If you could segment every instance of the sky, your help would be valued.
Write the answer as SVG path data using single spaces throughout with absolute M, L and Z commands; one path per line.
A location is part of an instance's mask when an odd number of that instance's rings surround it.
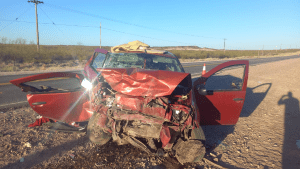
M 182 1 L 173 0 L 171 1 L 151 0 L 153 1 L 133 0 L 111 0 L 107 1 L 96 0 L 83 1 L 73 0 L 44 0 L 42 4 L 37 4 L 38 15 L 39 41 L 41 45 L 75 45 L 100 46 L 100 22 L 101 24 L 101 40 L 102 46 L 114 46 L 127 43 L 131 41 L 138 40 L 146 43 L 151 46 L 195 46 L 219 49 L 223 49 L 225 40 L 225 48 L 233 50 L 268 50 L 279 49 L 300 48 L 300 0 L 254 0 L 248 1 L 244 0 L 234 1 L 236 0 Z M 25 0 L 6 1 L 2 0 L 0 8 L 0 43 L 2 37 L 12 40 L 19 38 L 27 39 L 25 41 L 36 43 L 36 26 L 35 7 L 34 3 L 29 3 Z

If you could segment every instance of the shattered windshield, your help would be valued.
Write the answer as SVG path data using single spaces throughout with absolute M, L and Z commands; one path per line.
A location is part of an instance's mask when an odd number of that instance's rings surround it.
M 92 65 L 95 69 L 100 68 L 101 68 L 103 64 L 103 68 L 138 68 L 156 70 L 163 70 L 180 72 L 184 72 L 177 58 L 170 55 L 164 56 L 151 54 L 143 53 L 111 53 L 103 54 L 99 53 L 95 58 L 92 64 Z M 106 57 L 105 61 L 104 62 L 105 55 Z

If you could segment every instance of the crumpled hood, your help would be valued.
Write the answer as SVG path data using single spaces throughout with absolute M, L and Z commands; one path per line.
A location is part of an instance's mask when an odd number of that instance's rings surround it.
M 127 95 L 136 96 L 156 96 L 154 97 L 170 95 L 181 81 L 185 78 L 190 75 L 189 73 L 175 72 L 171 71 L 155 70 L 148 70 L 137 68 L 107 68 L 99 70 L 101 74 L 109 85 L 116 91 Z

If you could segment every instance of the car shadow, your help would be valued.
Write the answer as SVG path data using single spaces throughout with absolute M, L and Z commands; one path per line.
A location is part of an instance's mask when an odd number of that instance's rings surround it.
M 230 142 L 229 144 L 224 141 L 227 136 L 228 135 L 234 132 L 235 125 L 202 125 L 200 124 L 204 132 L 204 134 L 206 138 L 206 147 L 208 152 L 210 152 L 216 150 L 216 148 L 221 149 L 224 151 L 231 148 Z M 269 91 L 272 85 L 271 83 L 265 83 L 257 86 L 253 88 L 247 87 L 246 92 L 246 96 L 242 111 L 241 112 L 240 117 L 249 117 L 264 99 Z M 230 168 L 236 168 L 236 167 L 228 165 L 229 164 L 222 163 L 222 165 L 227 167 Z M 199 78 L 194 78 L 193 77 L 192 82 L 197 81 L 195 80 Z
M 282 168 L 286 169 L 293 168 L 299 168 L 300 164 L 299 160 L 300 136 L 300 131 L 299 133 L 300 127 L 300 117 L 299 100 L 293 96 L 292 92 L 288 92 L 287 95 L 283 95 L 278 101 L 278 105 L 285 105 L 285 111 L 284 132 L 283 148 L 282 159 Z
M 258 106 L 263 100 L 266 96 L 270 89 L 272 85 L 272 83 L 264 83 L 252 88 L 247 87 L 246 91 L 246 95 L 245 102 L 243 106 L 242 113 L 241 111 L 240 117 L 247 117 L 251 115 Z

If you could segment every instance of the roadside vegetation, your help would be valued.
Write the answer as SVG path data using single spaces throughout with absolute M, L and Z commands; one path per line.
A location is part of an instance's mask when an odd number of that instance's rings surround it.
M 300 51 L 299 49 L 286 49 L 282 50 L 235 50 L 226 50 L 224 53 L 224 50 L 207 51 L 203 51 L 199 50 L 198 51 L 194 50 L 173 50 L 169 51 L 171 52 L 181 59 L 198 59 L 217 58 L 221 59 L 226 58 L 233 58 L 242 57 L 249 56 L 247 57 L 262 56 L 270 56 L 279 55 L 285 53 L 294 53 L 298 51 Z
M 24 70 L 22 71 L 41 69 L 43 70 L 52 68 L 53 69 L 60 69 L 63 67 L 79 67 L 83 65 L 88 58 L 92 55 L 94 51 L 98 46 L 83 46 L 79 41 L 78 45 L 40 45 L 39 53 L 37 51 L 37 47 L 32 40 L 29 44 L 25 39 L 19 38 L 15 40 L 9 40 L 5 37 L 0 37 L 0 72 L 19 71 Z M 285 53 L 294 53 L 300 51 L 299 49 L 268 50 L 226 50 L 225 52 L 222 50 L 217 50 L 207 51 L 197 47 L 199 50 L 192 49 L 190 50 L 170 50 L 170 52 L 174 53 L 181 61 L 185 60 L 194 59 L 200 59 L 215 58 L 219 59 L 228 58 L 246 57 L 263 56 L 268 56 L 279 55 Z M 105 46 L 101 48 L 103 48 L 109 51 L 111 47 Z M 165 49 L 162 46 L 161 49 Z
M 45 69 L 48 67 L 55 67 L 57 64 L 56 68 L 67 67 L 65 66 L 72 67 L 77 66 L 86 60 L 92 55 L 94 51 L 98 46 L 84 46 L 79 43 L 76 45 L 40 45 L 39 52 L 37 52 L 37 46 L 31 42 L 27 44 L 25 39 L 19 38 L 15 40 L 9 40 L 3 36 L 0 40 L 0 71 L 5 72 L 9 71 L 28 70 L 34 70 L 38 68 Z M 105 47 L 104 45 L 104 49 L 110 50 L 110 47 Z

